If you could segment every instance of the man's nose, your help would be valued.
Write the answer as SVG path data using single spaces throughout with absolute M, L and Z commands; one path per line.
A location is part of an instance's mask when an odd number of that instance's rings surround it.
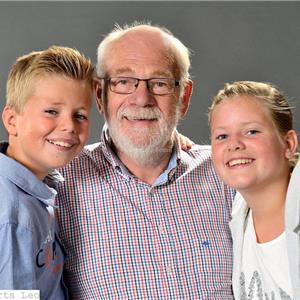
M 133 95 L 133 100 L 136 105 L 141 106 L 145 106 L 154 105 L 155 103 L 155 99 L 153 95 L 150 92 L 147 85 L 147 83 L 148 82 L 140 80 L 138 85 Z

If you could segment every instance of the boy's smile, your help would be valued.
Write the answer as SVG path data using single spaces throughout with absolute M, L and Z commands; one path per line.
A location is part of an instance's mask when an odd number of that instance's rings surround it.
M 66 140 L 65 141 L 61 140 L 55 140 L 51 139 L 50 141 L 48 138 L 48 142 L 52 144 L 60 147 L 69 149 L 70 148 L 76 144 L 76 141 L 75 143 L 69 140 L 70 141 Z
M 50 75 L 39 78 L 34 83 L 33 90 L 28 99 L 23 110 L 20 114 L 14 113 L 12 120 L 15 125 L 15 132 L 11 139 L 7 154 L 15 159 L 27 167 L 42 180 L 52 169 L 60 167 L 66 164 L 78 154 L 86 142 L 88 137 L 89 127 L 89 117 L 90 113 L 92 92 L 90 87 L 87 83 L 58 75 Z

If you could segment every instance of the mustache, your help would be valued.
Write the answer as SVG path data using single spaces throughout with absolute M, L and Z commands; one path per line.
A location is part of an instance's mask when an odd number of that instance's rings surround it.
M 162 118 L 162 114 L 160 110 L 156 107 L 144 107 L 132 106 L 128 106 L 121 109 L 119 110 L 117 115 L 118 119 L 126 118 L 129 119 L 134 119 L 153 120 L 158 120 Z

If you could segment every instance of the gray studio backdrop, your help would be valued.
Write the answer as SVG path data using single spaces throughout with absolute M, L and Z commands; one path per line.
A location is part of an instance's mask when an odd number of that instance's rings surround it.
M 180 123 L 179 130 L 198 143 L 209 143 L 209 136 L 207 122 L 207 108 L 214 94 L 223 86 L 224 82 L 236 80 L 251 80 L 272 82 L 280 87 L 295 106 L 295 129 L 300 130 L 300 59 L 300 2 L 227 2 L 163 1 L 147 2 L 143 1 L 97 2 L 72 1 L 62 2 L 23 2 L 0 2 L 0 79 L 1 111 L 5 101 L 5 83 L 9 69 L 16 57 L 31 51 L 43 49 L 53 44 L 74 47 L 83 52 L 96 63 L 96 48 L 103 36 L 113 28 L 115 23 L 123 24 L 139 20 L 144 20 L 167 27 L 192 50 L 192 67 L 191 72 L 194 83 L 194 91 L 189 112 L 186 118 Z M 90 143 L 98 141 L 103 123 L 103 119 L 93 107 Z M 7 138 L 2 123 L 0 129 L 0 139 Z

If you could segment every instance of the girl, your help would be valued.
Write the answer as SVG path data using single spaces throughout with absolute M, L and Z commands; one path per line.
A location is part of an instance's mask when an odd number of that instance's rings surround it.
M 239 300 L 258 299 L 300 299 L 300 286 L 299 282 L 300 260 L 299 215 L 300 199 L 300 164 L 296 165 L 297 135 L 293 127 L 293 120 L 291 108 L 282 94 L 272 84 L 246 81 L 240 81 L 227 84 L 215 97 L 209 112 L 209 123 L 211 130 L 212 156 L 216 170 L 223 181 L 238 191 L 233 205 L 232 218 L 230 224 L 233 240 L 234 263 L 233 270 L 233 287 L 235 298 Z

